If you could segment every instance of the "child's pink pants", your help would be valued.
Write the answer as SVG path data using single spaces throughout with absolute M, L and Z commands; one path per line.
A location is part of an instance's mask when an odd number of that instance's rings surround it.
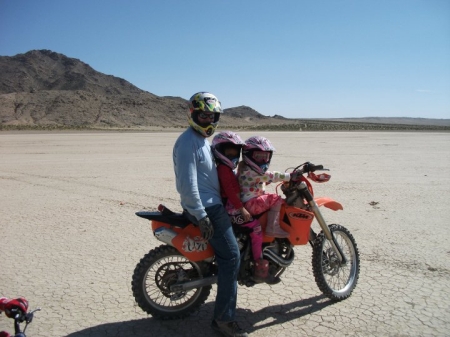
M 275 194 L 265 194 L 258 197 L 253 198 L 249 200 L 245 203 L 245 207 L 251 215 L 257 215 L 262 213 L 272 208 L 279 211 L 279 209 L 282 203 L 282 199 L 279 195 Z M 262 258 L 262 249 L 263 235 L 261 226 L 258 220 L 256 219 L 248 223 L 241 226 L 253 229 L 253 231 L 249 234 L 251 239 L 252 247 L 252 253 L 254 260 L 258 260 Z M 228 201 L 226 205 L 226 208 L 229 214 L 235 214 L 240 211 L 233 208 L 232 204 Z
M 263 238 L 261 226 L 258 220 L 254 219 L 254 220 L 248 223 L 241 225 L 244 227 L 251 228 L 252 230 L 253 231 L 249 234 L 251 239 L 253 260 L 254 259 L 255 261 L 262 258 L 262 244 Z
M 257 215 L 262 213 L 272 208 L 273 207 L 279 209 L 279 207 L 282 203 L 282 198 L 278 194 L 273 193 L 265 194 L 251 199 L 244 203 L 245 207 L 251 215 Z

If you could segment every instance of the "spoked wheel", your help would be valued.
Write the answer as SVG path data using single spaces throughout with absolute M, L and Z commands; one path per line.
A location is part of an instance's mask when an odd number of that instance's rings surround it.
M 141 309 L 155 317 L 163 320 L 172 319 L 178 319 L 188 316 L 196 310 L 199 306 L 205 302 L 211 290 L 211 286 L 206 286 L 186 291 L 171 291 L 169 287 L 178 282 L 192 280 L 204 277 L 208 269 L 206 264 L 202 263 L 198 263 L 190 261 L 175 249 L 174 247 L 163 245 L 152 250 L 142 258 L 135 268 L 132 281 L 132 288 L 133 294 L 137 303 Z
M 319 234 L 314 242 L 312 258 L 312 265 L 316 283 L 321 291 L 328 297 L 333 300 L 338 301 L 343 300 L 349 297 L 356 286 L 358 280 L 360 267 L 359 251 L 353 236 L 345 227 L 335 224 L 329 226 L 330 229 L 347 260 L 345 264 L 341 264 L 329 241 L 326 238 L 323 232 Z

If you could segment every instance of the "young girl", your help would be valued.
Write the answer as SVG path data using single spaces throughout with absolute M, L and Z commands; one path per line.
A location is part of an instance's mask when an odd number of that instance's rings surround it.
M 244 143 L 240 137 L 236 133 L 229 131 L 219 132 L 213 139 L 212 144 L 212 150 L 216 160 L 218 174 L 221 190 L 222 199 L 229 212 L 232 208 L 240 211 L 245 222 L 251 221 L 251 216 L 242 203 L 240 199 L 240 189 L 234 171 L 236 169 L 240 156 L 242 147 Z
M 251 215 L 241 201 L 240 196 L 240 187 L 236 176 L 234 172 L 239 161 L 242 146 L 245 144 L 238 135 L 230 131 L 219 132 L 213 139 L 212 144 L 213 153 L 216 159 L 218 174 L 222 196 L 224 203 L 229 214 L 236 214 L 240 212 L 244 220 L 243 226 L 253 229 L 250 235 L 252 246 L 252 254 L 255 262 L 254 275 L 254 281 L 257 283 L 265 282 L 271 284 L 279 283 L 279 278 L 274 278 L 268 274 L 268 262 L 262 258 L 262 233 L 260 224 L 257 220 L 253 220 Z
M 287 181 L 291 178 L 289 173 L 274 171 L 267 171 L 269 167 L 272 156 L 275 149 L 268 139 L 260 136 L 255 136 L 246 140 L 242 150 L 243 160 L 240 165 L 238 172 L 239 183 L 241 190 L 241 199 L 245 207 L 253 216 L 269 210 L 266 230 L 266 235 L 281 238 L 286 238 L 290 234 L 280 228 L 279 219 L 279 214 L 282 202 L 281 195 L 265 193 L 265 185 L 272 182 Z

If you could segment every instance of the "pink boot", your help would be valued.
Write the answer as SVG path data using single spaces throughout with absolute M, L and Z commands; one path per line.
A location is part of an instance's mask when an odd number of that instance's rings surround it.
M 280 282 L 281 281 L 279 277 L 275 277 L 269 274 L 269 263 L 267 260 L 263 259 L 259 259 L 255 261 L 254 270 L 254 275 L 253 280 L 254 278 L 255 283 L 262 283 L 264 282 L 268 284 L 276 284 Z
M 274 205 L 268 212 L 266 232 L 266 235 L 278 238 L 285 238 L 289 237 L 289 233 L 285 232 L 280 226 L 279 221 L 279 212 L 281 208 L 281 205 Z
M 256 219 L 251 222 L 243 225 L 244 227 L 251 228 L 252 232 L 251 231 L 250 236 L 252 247 L 252 251 L 253 259 L 256 260 L 260 259 L 262 256 L 262 246 L 263 238 L 261 226 L 258 220 L 257 221 Z

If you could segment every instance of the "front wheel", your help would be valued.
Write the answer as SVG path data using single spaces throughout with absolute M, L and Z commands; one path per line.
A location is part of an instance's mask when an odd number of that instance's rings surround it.
M 173 247 L 165 245 L 163 245 L 152 250 L 142 258 L 135 268 L 132 280 L 132 290 L 136 301 L 142 310 L 155 317 L 163 320 L 184 318 L 198 309 L 200 305 L 204 303 L 209 295 L 212 286 L 206 286 L 186 291 L 171 291 L 170 287 L 177 282 L 184 281 L 193 280 L 204 277 L 208 269 L 208 264 L 202 262 L 198 263 L 189 260 Z
M 330 243 L 323 232 L 319 233 L 313 244 L 312 265 L 316 283 L 321 291 L 329 298 L 336 301 L 340 301 L 349 297 L 356 286 L 359 277 L 360 265 L 359 252 L 353 236 L 345 227 L 339 225 L 333 224 L 329 228 L 347 260 L 343 266 L 340 262 Z

